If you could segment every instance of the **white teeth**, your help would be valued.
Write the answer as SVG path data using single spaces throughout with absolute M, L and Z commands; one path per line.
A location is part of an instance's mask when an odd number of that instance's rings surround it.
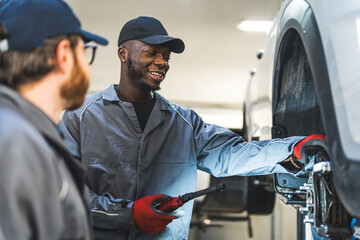
M 155 72 L 150 72 L 152 74 L 160 77 L 164 76 L 162 74 Z

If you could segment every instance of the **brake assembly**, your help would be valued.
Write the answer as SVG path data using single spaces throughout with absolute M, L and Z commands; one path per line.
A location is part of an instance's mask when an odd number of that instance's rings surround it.
M 345 209 L 340 201 L 334 188 L 331 166 L 327 152 L 318 152 L 315 156 L 315 163 L 312 170 L 309 175 L 308 182 L 303 184 L 299 189 L 306 192 L 306 204 L 304 207 L 300 207 L 299 210 L 304 216 L 304 224 L 310 224 L 319 236 L 335 239 L 344 239 L 352 236 L 351 222 L 352 218 Z

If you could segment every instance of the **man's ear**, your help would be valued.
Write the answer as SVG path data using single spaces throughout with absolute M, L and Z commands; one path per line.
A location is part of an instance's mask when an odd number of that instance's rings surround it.
M 127 57 L 127 52 L 126 48 L 120 45 L 118 49 L 118 56 L 121 62 L 125 62 Z
M 71 71 L 72 65 L 74 61 L 73 51 L 71 48 L 71 44 L 69 40 L 65 39 L 64 39 L 60 41 L 60 42 L 57 46 L 56 51 L 55 66 L 56 64 L 58 70 L 64 73 Z

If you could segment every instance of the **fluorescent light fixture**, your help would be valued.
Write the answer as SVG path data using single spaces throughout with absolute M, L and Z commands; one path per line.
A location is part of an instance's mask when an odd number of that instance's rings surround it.
M 242 21 L 237 25 L 237 29 L 244 31 L 261 32 L 267 32 L 269 31 L 271 27 L 273 22 L 271 21 Z

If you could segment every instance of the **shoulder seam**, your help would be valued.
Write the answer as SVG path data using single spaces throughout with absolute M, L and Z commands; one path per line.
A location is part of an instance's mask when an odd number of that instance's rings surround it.
M 190 127 L 194 130 L 193 126 L 192 125 L 185 117 L 183 117 L 179 111 L 173 108 L 168 107 L 170 108 L 168 109 L 171 111 L 175 111 L 186 123 L 190 125 Z
M 79 117 L 79 121 L 81 122 L 82 117 L 84 113 L 87 109 L 93 102 L 97 101 L 103 97 L 103 95 L 102 95 L 97 98 L 89 102 L 84 108 L 81 113 Z

